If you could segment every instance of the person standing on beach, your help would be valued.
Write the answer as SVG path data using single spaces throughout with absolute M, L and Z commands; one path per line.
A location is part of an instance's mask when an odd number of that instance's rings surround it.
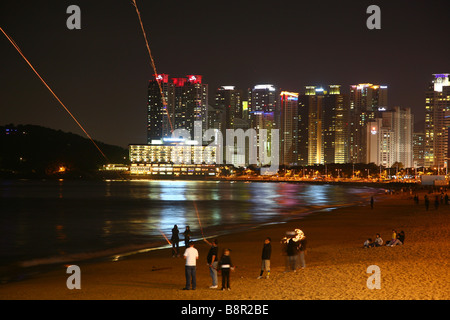
M 218 287 L 218 278 L 217 274 L 218 262 L 218 240 L 216 239 L 213 240 L 212 243 L 205 239 L 203 240 L 211 246 L 211 247 L 208 253 L 207 258 L 207 263 L 210 271 L 210 275 L 212 279 L 212 286 L 209 287 L 212 289 L 214 289 Z
M 291 238 L 291 240 L 290 238 L 287 245 L 287 249 L 288 263 L 286 272 L 289 272 L 290 270 L 294 270 L 295 273 L 297 262 L 297 252 L 298 247 L 296 242 Z
M 304 236 L 299 242 L 299 258 L 300 266 L 303 270 L 306 266 L 305 257 L 306 254 L 307 244 L 306 236 Z
M 230 249 L 225 249 L 221 258 L 218 264 L 219 268 L 221 269 L 222 275 L 222 290 L 226 290 L 224 289 L 230 290 L 230 271 L 235 269 L 231 261 L 230 253 Z
M 196 261 L 199 257 L 198 250 L 194 247 L 194 243 L 191 241 L 189 244 L 189 248 L 186 249 L 184 255 L 184 259 L 186 260 L 185 267 L 186 286 L 182 289 L 185 290 L 190 290 L 190 289 L 192 285 L 192 290 L 196 290 Z
M 270 267 L 271 249 L 272 251 L 271 244 L 271 239 L 272 238 L 268 237 L 264 240 L 264 243 L 262 251 L 262 262 L 260 274 L 257 279 L 261 279 L 265 269 L 267 273 L 266 278 L 268 279 L 270 275 Z
M 178 257 L 179 255 L 179 231 L 177 225 L 174 225 L 174 227 L 172 230 L 172 235 L 171 239 L 172 245 L 172 257 Z
M 371 202 L 370 200 L 371 209 L 373 209 L 374 205 L 374 199 L 372 195 L 371 197 Z
M 186 228 L 183 234 L 184 235 L 185 247 L 188 248 L 191 236 L 191 231 L 189 226 L 186 226 Z

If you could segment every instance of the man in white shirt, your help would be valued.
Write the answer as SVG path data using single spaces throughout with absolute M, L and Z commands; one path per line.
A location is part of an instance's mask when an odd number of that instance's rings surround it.
M 189 244 L 189 248 L 186 249 L 184 254 L 184 258 L 186 261 L 185 268 L 186 284 L 185 288 L 182 289 L 184 290 L 189 290 L 192 284 L 192 290 L 196 290 L 196 260 L 199 258 L 198 251 L 195 247 L 194 249 L 194 243 L 191 241 Z

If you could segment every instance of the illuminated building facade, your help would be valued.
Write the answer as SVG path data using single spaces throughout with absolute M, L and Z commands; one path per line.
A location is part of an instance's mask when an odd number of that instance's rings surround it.
M 297 137 L 298 129 L 298 93 L 283 91 L 280 94 L 280 98 L 279 102 L 281 115 L 280 116 L 280 130 L 279 134 L 280 142 L 280 164 L 285 165 L 297 165 L 298 161 L 298 141 Z
M 168 74 L 160 74 L 158 75 L 154 75 L 154 79 L 150 80 L 148 86 L 147 120 L 147 139 L 148 143 L 155 139 L 160 139 L 163 137 L 169 137 L 171 133 L 171 128 L 170 121 L 173 121 L 174 96 L 173 83 L 169 79 Z M 166 104 L 164 104 L 162 99 L 161 90 L 162 90 Z
M 186 129 L 193 135 L 195 121 L 202 121 L 202 131 L 207 130 L 208 108 L 208 85 L 202 82 L 202 75 L 189 75 L 183 78 L 171 78 L 166 74 L 154 75 L 154 79 L 149 81 L 148 92 L 147 134 L 147 142 L 171 136 L 172 130 L 179 129 Z M 161 94 L 162 89 L 166 103 L 164 105 Z
M 224 115 L 225 127 L 229 129 L 234 128 L 234 122 L 235 118 L 242 118 L 242 101 L 241 103 L 242 95 L 242 91 L 238 89 L 234 86 L 221 86 L 216 90 L 215 99 L 215 108 L 221 110 Z
M 349 107 L 349 161 L 353 163 L 364 163 L 367 157 L 366 152 L 366 142 L 367 138 L 366 133 L 367 132 L 366 127 L 367 123 L 373 120 L 382 112 L 387 110 L 388 104 L 387 86 L 379 85 L 374 85 L 370 83 L 363 83 L 365 84 L 352 85 L 350 86 Z
M 413 116 L 410 108 L 406 108 L 394 107 L 393 109 L 385 111 L 378 117 L 373 120 L 366 125 L 366 154 L 367 158 L 365 163 L 373 163 L 387 167 L 391 167 L 395 163 L 401 163 L 404 167 L 409 168 L 414 166 L 413 157 Z
M 275 123 L 277 119 L 276 117 L 277 111 L 277 90 L 274 85 L 268 84 L 264 85 L 256 85 L 249 91 L 248 96 L 248 107 L 250 124 L 252 128 L 259 129 L 269 129 L 277 127 Z M 265 117 L 261 118 L 260 115 L 265 115 Z M 262 122 L 261 119 L 265 121 Z
M 441 168 L 448 167 L 449 150 L 450 106 L 450 86 L 449 73 L 444 74 L 434 74 L 433 79 L 430 83 L 427 92 L 426 90 L 425 113 L 425 144 L 424 163 L 425 167 L 437 167 Z
M 413 164 L 415 168 L 420 167 L 424 167 L 425 163 L 424 159 L 425 149 L 425 133 L 423 132 L 416 132 L 414 133 L 413 134 Z
M 170 138 L 165 138 L 161 140 L 155 140 L 150 144 L 141 145 L 137 144 L 133 144 L 129 145 L 129 154 L 131 163 L 130 170 L 130 174 L 149 175 L 212 175 L 216 173 L 216 146 L 211 146 L 197 145 L 196 141 Z
M 330 85 L 326 89 L 314 86 L 306 86 L 304 95 L 299 96 L 298 113 L 298 164 L 303 165 L 338 163 L 346 163 L 348 159 L 348 97 L 340 93 L 340 85 Z
M 257 133 L 257 150 L 258 158 L 261 153 L 260 149 L 262 148 L 262 153 L 267 154 L 271 154 L 272 150 L 271 143 L 271 130 L 279 128 L 280 113 L 278 108 L 277 99 L 277 90 L 275 86 L 271 84 L 262 84 L 256 85 L 248 91 L 248 111 L 250 126 L 250 128 L 255 129 Z M 261 139 L 260 136 L 261 129 L 267 130 L 267 139 Z M 259 145 L 262 140 L 263 145 Z
M 216 146 L 195 145 L 195 141 L 182 141 L 182 139 L 165 138 L 159 142 L 154 140 L 152 144 L 138 145 L 129 145 L 130 159 L 131 163 L 137 163 L 141 162 L 148 163 L 158 163 L 162 162 L 166 163 L 195 164 L 200 164 L 204 163 L 209 164 L 216 164 Z

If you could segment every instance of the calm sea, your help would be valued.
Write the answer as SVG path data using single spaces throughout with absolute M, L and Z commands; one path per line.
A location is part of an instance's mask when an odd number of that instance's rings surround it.
M 189 224 L 195 239 L 201 239 L 202 233 L 207 237 L 272 223 L 280 223 L 306 215 L 311 212 L 367 202 L 367 197 L 381 190 L 367 187 L 353 187 L 349 186 L 259 182 L 170 181 L 40 181 L 21 180 L 17 181 L 0 181 L 0 267 L 15 264 L 25 267 L 67 262 L 90 258 L 113 257 L 118 253 L 138 251 L 167 245 L 166 237 L 170 239 L 173 226 L 177 224 L 182 233 Z

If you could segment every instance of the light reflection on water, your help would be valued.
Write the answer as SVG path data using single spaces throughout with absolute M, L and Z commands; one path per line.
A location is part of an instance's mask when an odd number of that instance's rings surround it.
M 156 239 L 161 240 L 161 230 L 170 240 L 171 230 L 176 223 L 182 233 L 186 225 L 190 226 L 195 237 L 201 237 L 198 218 L 194 206 L 195 201 L 202 226 L 206 233 L 232 229 L 241 226 L 254 226 L 262 223 L 279 222 L 292 217 L 294 212 L 331 207 L 350 203 L 358 199 L 355 195 L 366 195 L 374 193 L 377 189 L 346 187 L 342 186 L 283 183 L 259 183 L 200 181 L 141 181 L 0 181 L 0 198 L 2 202 L 0 214 L 0 229 L 2 240 L 0 246 L 1 261 L 53 255 L 63 252 L 68 253 L 87 252 L 125 246 L 150 243 Z

